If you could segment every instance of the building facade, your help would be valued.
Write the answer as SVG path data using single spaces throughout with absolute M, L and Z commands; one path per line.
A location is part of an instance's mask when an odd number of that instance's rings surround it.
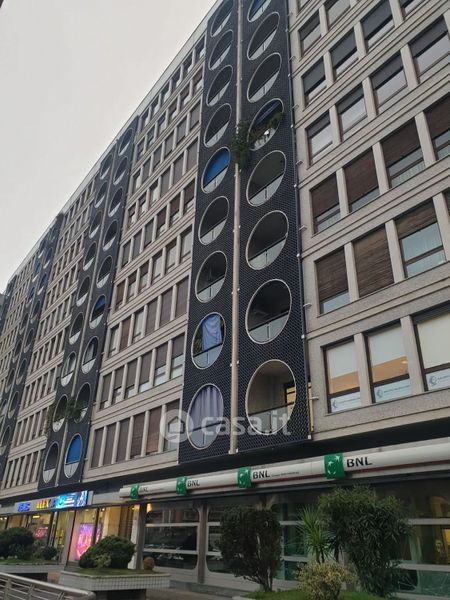
M 283 526 L 283 559 L 276 585 L 292 586 L 298 562 L 309 560 L 295 527 L 299 508 L 333 486 L 365 481 L 383 495 L 391 492 L 409 504 L 414 533 L 400 556 L 406 579 L 399 593 L 405 597 L 450 596 L 450 391 L 450 9 L 444 0 L 288 0 L 219 0 L 9 281 L 0 315 L 0 504 L 0 526 L 29 526 L 37 538 L 58 548 L 60 564 L 75 562 L 95 540 L 113 533 L 137 542 L 136 563 L 149 554 L 179 582 L 243 589 L 249 586 L 226 572 L 217 548 L 220 518 L 226 507 L 246 502 L 275 509 Z

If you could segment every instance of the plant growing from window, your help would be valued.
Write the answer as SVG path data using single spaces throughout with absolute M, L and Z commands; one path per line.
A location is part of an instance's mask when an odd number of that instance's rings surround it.
M 221 521 L 221 533 L 218 546 L 227 569 L 237 577 L 241 577 L 258 584 L 266 591 L 271 591 L 273 586 L 273 580 L 281 559 L 281 527 L 273 511 L 265 509 L 260 510 L 246 506 L 241 506 L 226 511 L 223 515 Z
M 255 142 L 268 132 L 276 130 L 281 122 L 283 117 L 283 111 L 278 111 L 272 114 L 268 119 L 263 122 L 255 129 L 250 130 L 248 134 L 248 139 L 250 149 Z
M 231 141 L 231 146 L 232 158 L 241 170 L 245 169 L 248 165 L 250 160 L 250 154 L 251 150 L 250 143 L 248 139 L 248 135 L 249 123 L 242 121 L 237 124 L 236 129 Z

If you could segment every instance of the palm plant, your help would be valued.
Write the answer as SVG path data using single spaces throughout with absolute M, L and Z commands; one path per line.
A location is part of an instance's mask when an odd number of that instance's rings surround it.
M 299 531 L 303 537 L 305 547 L 308 553 L 312 553 L 315 557 L 317 563 L 324 563 L 327 557 L 333 554 L 335 545 L 333 536 L 326 527 L 317 508 L 313 506 L 306 506 L 301 509 L 298 516 L 299 521 L 298 526 Z

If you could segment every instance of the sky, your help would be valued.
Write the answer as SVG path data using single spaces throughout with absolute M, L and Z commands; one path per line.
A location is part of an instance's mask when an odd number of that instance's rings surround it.
M 4 0 L 0 12 L 0 292 L 5 290 L 7 281 L 125 122 L 190 36 L 213 4 L 214 0 Z

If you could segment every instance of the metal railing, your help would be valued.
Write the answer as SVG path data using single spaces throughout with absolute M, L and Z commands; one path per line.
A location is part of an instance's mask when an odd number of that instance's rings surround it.
M 61 587 L 61 586 L 5 573 L 0 573 L 0 600 L 75 600 L 79 599 L 88 600 L 96 600 L 96 593 L 84 591 Z

